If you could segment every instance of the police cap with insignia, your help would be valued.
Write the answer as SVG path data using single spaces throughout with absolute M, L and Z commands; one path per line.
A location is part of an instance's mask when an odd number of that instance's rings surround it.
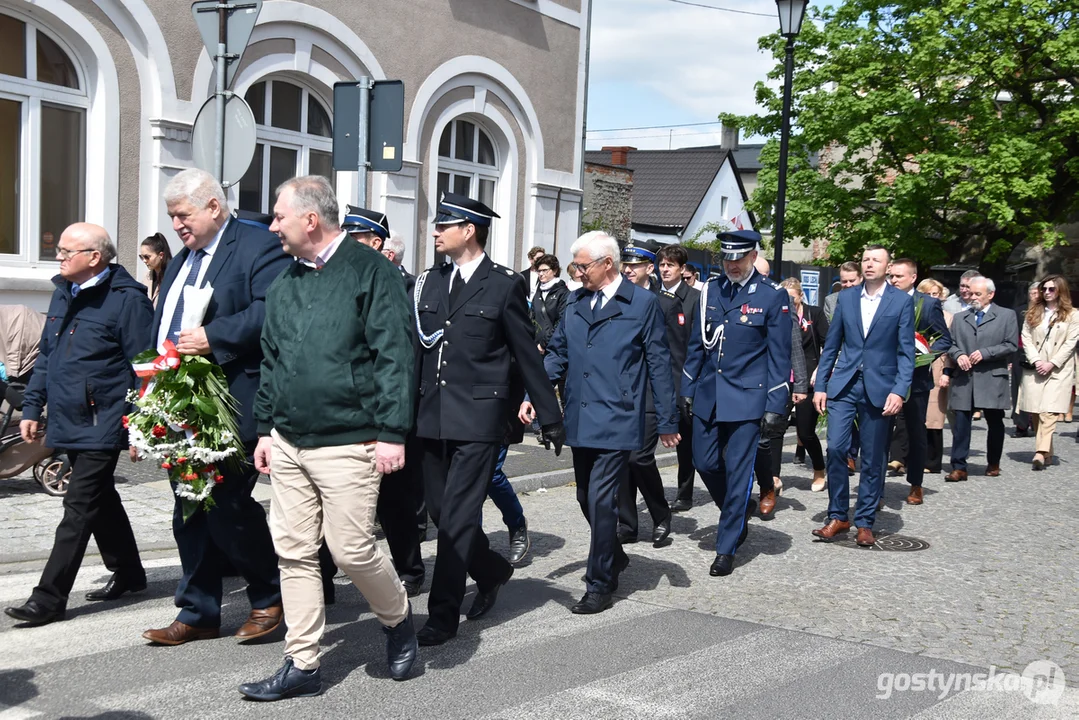
M 756 249 L 761 240 L 761 235 L 755 231 L 743 230 L 723 232 L 717 234 L 717 239 L 720 243 L 722 259 L 727 260 L 738 260 Z
M 350 234 L 369 232 L 377 235 L 384 240 L 388 237 L 389 233 L 388 219 L 384 213 L 347 205 L 345 218 L 341 226 L 344 231 Z
M 630 243 L 622 249 L 621 256 L 621 264 L 655 263 L 655 253 L 642 247 L 638 247 Z
M 435 225 L 444 225 L 470 223 L 478 227 L 489 227 L 493 218 L 501 217 L 484 204 L 460 194 L 447 193 L 439 203 L 434 220 Z

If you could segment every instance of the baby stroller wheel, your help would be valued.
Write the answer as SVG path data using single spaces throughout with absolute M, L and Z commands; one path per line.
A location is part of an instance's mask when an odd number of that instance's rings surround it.
M 64 496 L 67 491 L 71 473 L 71 467 L 67 458 L 62 456 L 55 456 L 39 464 L 35 470 L 35 474 L 46 493 L 53 496 Z M 40 468 L 40 474 L 36 471 Z

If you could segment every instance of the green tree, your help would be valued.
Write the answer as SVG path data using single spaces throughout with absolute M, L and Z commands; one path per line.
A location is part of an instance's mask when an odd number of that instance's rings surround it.
M 830 263 L 856 257 L 865 243 L 881 242 L 925 264 L 974 259 L 986 273 L 1001 269 L 1013 249 L 1023 241 L 1049 247 L 1062 240 L 1057 226 L 1073 220 L 1079 208 L 1079 8 L 1073 0 L 852 0 L 814 12 L 816 23 L 807 19 L 797 40 L 786 227 L 787 236 L 829 241 Z M 781 119 L 782 93 L 759 82 L 755 93 L 764 113 L 751 117 L 720 116 L 751 133 L 778 137 Z M 771 224 L 777 184 L 778 140 L 771 140 L 763 150 L 760 183 L 749 205 L 764 225 Z M 761 38 L 760 48 L 772 51 L 779 62 L 769 78 L 782 79 L 783 40 L 778 34 Z M 820 156 L 820 168 L 812 168 L 807 157 Z

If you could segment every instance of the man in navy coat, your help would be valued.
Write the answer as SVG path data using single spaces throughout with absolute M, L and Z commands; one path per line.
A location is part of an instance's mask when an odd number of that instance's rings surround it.
M 763 422 L 770 429 L 783 423 L 790 392 L 792 332 L 787 292 L 754 269 L 760 235 L 750 230 L 719 233 L 725 278 L 712 278 L 702 286 L 697 326 L 690 337 L 681 386 L 681 411 L 686 420 L 693 419 L 693 461 L 714 501 L 722 507 L 716 540 L 716 557 L 710 569 L 711 576 L 726 576 L 732 572 L 735 551 L 747 535 L 746 513 L 752 489 L 753 467 Z
M 623 279 L 619 272 L 619 246 L 612 236 L 596 231 L 581 236 L 570 249 L 584 286 L 573 294 L 544 356 L 544 364 L 552 383 L 565 378 L 565 421 L 567 442 L 572 448 L 578 501 L 591 529 L 591 542 L 585 579 L 587 592 L 571 610 L 576 614 L 594 614 L 610 608 L 620 573 L 630 562 L 616 539 L 619 486 L 628 482 L 630 453 L 644 447 L 646 404 L 643 399 L 646 380 L 650 383 L 660 442 L 669 449 L 679 442 L 676 402 L 662 310 L 656 295 Z M 522 419 L 527 418 L 527 402 L 522 410 Z
M 847 471 L 847 455 L 851 445 L 851 434 L 857 417 L 863 461 L 854 524 L 858 528 L 857 544 L 866 548 L 875 544 L 872 528 L 882 490 L 889 429 L 892 417 L 900 411 L 910 389 L 914 367 L 914 304 L 907 294 L 886 283 L 886 271 L 890 258 L 889 251 L 878 245 L 870 245 L 864 250 L 862 259 L 863 285 L 841 290 L 817 370 L 818 390 L 813 397 L 818 413 L 828 413 L 828 483 L 829 499 L 828 524 L 812 533 L 826 542 L 849 530 L 849 477 Z
M 253 611 L 235 636 L 246 641 L 270 633 L 279 625 L 283 616 L 276 557 L 264 510 L 250 495 L 259 476 L 250 460 L 258 439 L 252 410 L 262 358 L 260 339 L 265 313 L 265 296 L 270 285 L 290 262 L 275 235 L 232 218 L 223 190 L 210 174 L 193 168 L 179 173 L 166 187 L 164 197 L 173 226 L 185 246 L 170 263 L 164 277 L 152 329 L 152 342 L 158 345 L 170 339 L 182 355 L 204 355 L 223 368 L 231 393 L 239 404 L 238 427 L 249 461 L 238 471 L 225 469 L 225 480 L 212 492 L 215 506 L 211 511 L 199 510 L 185 522 L 178 497 L 174 508 L 173 529 L 183 570 L 174 601 L 181 612 L 169 627 L 145 631 L 143 637 L 155 644 L 178 645 L 193 640 L 219 637 L 223 576 L 229 563 L 248 582 L 247 593 Z M 214 289 L 201 326 L 180 330 L 185 286 Z

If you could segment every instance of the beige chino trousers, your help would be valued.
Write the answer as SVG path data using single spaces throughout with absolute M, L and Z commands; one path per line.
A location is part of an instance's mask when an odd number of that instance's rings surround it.
M 286 625 L 285 652 L 301 670 L 319 667 L 319 643 L 325 631 L 325 607 L 317 553 L 324 536 L 335 562 L 366 598 L 376 618 L 386 627 L 396 626 L 408 617 L 408 598 L 389 558 L 375 542 L 374 525 L 381 475 L 375 469 L 374 443 L 299 449 L 272 430 L 270 529 L 280 566 L 282 599 Z
M 1035 443 L 1036 453 L 1041 453 L 1046 456 L 1047 461 L 1052 458 L 1053 452 L 1053 442 L 1056 425 L 1064 416 L 1062 413 L 1042 413 L 1032 414 L 1035 421 L 1036 436 Z

